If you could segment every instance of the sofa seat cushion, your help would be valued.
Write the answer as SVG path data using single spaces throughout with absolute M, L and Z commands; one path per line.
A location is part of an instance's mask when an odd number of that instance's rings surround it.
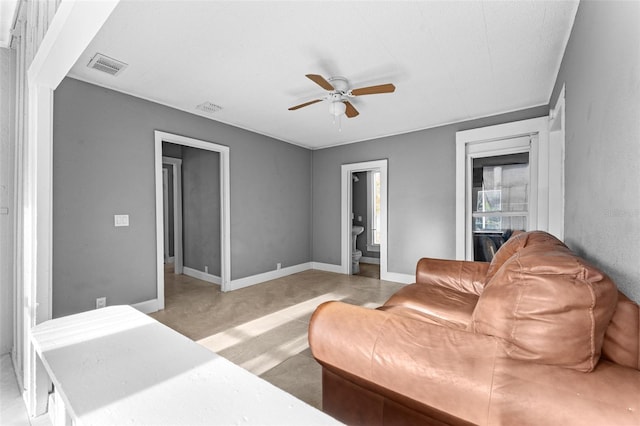
M 526 245 L 508 259 L 486 286 L 474 311 L 471 329 L 476 332 L 500 337 L 506 341 L 507 353 L 511 358 L 570 368 L 585 372 L 593 371 L 600 356 L 604 335 L 615 309 L 618 292 L 613 282 L 603 273 L 572 253 L 562 243 Z
M 402 288 L 391 297 L 380 309 L 400 315 L 424 320 L 445 325 L 456 328 L 467 329 L 471 321 L 473 311 L 478 300 L 478 296 L 474 294 L 461 292 L 448 288 L 435 285 L 421 284 L 412 284 Z

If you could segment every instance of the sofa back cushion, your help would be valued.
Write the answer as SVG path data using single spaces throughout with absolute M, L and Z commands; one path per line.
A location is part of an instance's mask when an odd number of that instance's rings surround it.
M 485 280 L 485 286 L 489 282 L 502 266 L 505 262 L 521 249 L 525 247 L 540 244 L 547 244 L 558 245 L 566 247 L 562 242 L 552 235 L 542 231 L 530 231 L 528 232 L 514 231 L 511 236 L 500 248 L 494 256 L 489 266 Z
M 640 371 L 640 306 L 629 299 L 623 293 L 619 292 L 617 306 L 610 323 L 606 331 L 602 348 L 602 356 L 607 359 L 617 364 L 635 369 Z
M 512 358 L 565 367 L 587 372 L 593 370 L 600 356 L 605 331 L 615 309 L 617 297 L 617 290 L 614 284 L 607 276 L 575 255 L 559 241 L 536 235 L 533 239 L 542 240 L 519 249 L 502 265 L 486 286 L 474 311 L 470 328 L 476 332 L 504 338 L 507 353 Z

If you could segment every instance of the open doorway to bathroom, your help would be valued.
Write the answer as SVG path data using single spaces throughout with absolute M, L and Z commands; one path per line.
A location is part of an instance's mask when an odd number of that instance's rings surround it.
M 382 280 L 389 279 L 389 274 L 387 270 L 387 179 L 388 159 L 342 165 L 341 172 L 342 199 L 341 204 L 341 238 L 342 242 L 341 269 L 345 274 L 366 274 L 373 275 Z
M 380 279 L 380 214 L 381 208 L 380 201 L 380 171 L 376 169 L 352 172 L 352 217 L 354 241 L 352 243 L 352 274 Z

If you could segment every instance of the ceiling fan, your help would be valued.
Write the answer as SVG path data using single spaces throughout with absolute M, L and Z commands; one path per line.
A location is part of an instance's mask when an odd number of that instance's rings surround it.
M 330 107 L 329 112 L 337 117 L 344 114 L 349 118 L 355 117 L 360 114 L 349 100 L 359 96 L 394 92 L 396 87 L 392 84 L 386 84 L 371 86 L 355 89 L 350 89 L 346 78 L 337 76 L 326 79 L 320 75 L 312 74 L 308 74 L 305 76 L 327 91 L 328 93 L 322 97 L 289 108 L 290 112 L 322 101 L 327 101 Z

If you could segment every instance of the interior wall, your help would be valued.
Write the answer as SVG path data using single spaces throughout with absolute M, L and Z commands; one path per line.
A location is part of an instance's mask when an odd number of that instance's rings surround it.
M 15 147 L 14 143 L 15 113 L 15 86 L 16 58 L 14 50 L 4 48 L 0 48 L 0 355 L 9 352 L 13 346 L 13 298 L 14 234 L 15 211 L 14 206 L 14 163 Z
M 554 105 L 563 84 L 566 84 L 566 165 L 565 242 L 574 250 L 605 271 L 630 298 L 640 302 L 640 175 L 640 24 L 640 2 L 602 1 L 580 2 L 573 28 L 556 82 L 550 105 Z
M 183 262 L 184 266 L 203 272 L 207 269 L 209 274 L 220 277 L 221 273 L 220 228 L 220 153 L 189 147 L 183 147 L 182 169 L 183 203 Z
M 53 316 L 57 317 L 95 308 L 96 297 L 106 296 L 108 305 L 138 303 L 156 298 L 154 142 L 154 129 L 230 146 L 231 279 L 236 279 L 275 270 L 278 262 L 284 267 L 310 262 L 311 152 L 306 149 L 214 121 L 70 78 L 66 78 L 54 93 L 53 153 Z M 130 226 L 122 228 L 113 226 L 113 214 L 130 214 Z
M 388 272 L 414 275 L 417 261 L 422 257 L 455 258 L 455 132 L 464 130 L 548 115 L 548 105 L 510 113 L 462 122 L 405 134 L 313 151 L 313 205 L 314 213 L 312 243 L 314 261 L 340 266 L 341 245 L 340 226 L 341 193 L 340 172 L 342 164 L 388 159 Z

